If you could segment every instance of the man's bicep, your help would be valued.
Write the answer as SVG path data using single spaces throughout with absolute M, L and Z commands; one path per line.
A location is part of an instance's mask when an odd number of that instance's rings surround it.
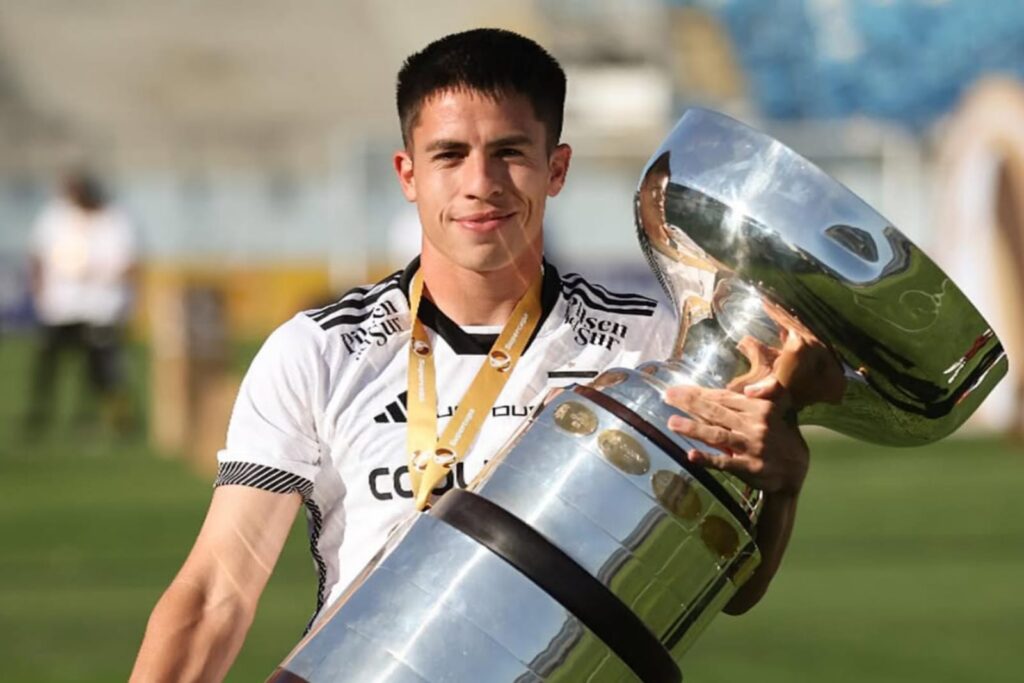
M 233 485 L 217 487 L 197 541 L 184 565 L 158 603 L 150 617 L 131 681 L 221 680 L 237 654 L 254 616 L 256 605 L 285 541 L 301 500 L 299 493 L 274 493 L 253 488 Z
M 195 582 L 204 586 L 208 600 L 239 598 L 254 605 L 267 582 L 283 547 L 302 501 L 300 493 L 275 493 L 247 486 L 225 485 L 216 488 L 206 517 L 194 547 L 176 581 Z

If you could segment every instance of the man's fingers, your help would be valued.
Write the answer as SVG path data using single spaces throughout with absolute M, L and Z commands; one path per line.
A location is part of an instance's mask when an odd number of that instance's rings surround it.
M 678 416 L 672 416 L 668 422 L 668 427 L 680 435 L 702 442 L 712 447 L 722 450 L 726 450 L 735 453 L 743 453 L 748 450 L 749 444 L 746 437 L 742 434 L 720 426 L 699 423 L 693 420 Z
M 755 398 L 774 402 L 778 404 L 783 404 L 788 405 L 791 399 L 784 385 L 775 376 L 769 376 L 745 387 L 743 391 L 744 395 L 750 398 Z
M 727 389 L 710 389 L 693 386 L 682 385 L 669 388 L 666 392 L 666 398 L 670 403 L 676 400 L 693 402 L 703 406 L 728 408 L 734 412 L 749 413 L 759 412 L 764 407 L 743 393 Z M 774 392 L 766 390 L 778 383 L 771 376 L 751 385 L 751 387 L 760 387 L 756 390 L 759 394 L 763 388 L 769 396 Z
M 714 454 L 697 449 L 692 449 L 688 454 L 688 458 L 691 463 L 704 467 L 716 469 L 734 474 L 749 482 L 749 477 L 760 475 L 764 463 L 758 460 L 743 456 L 723 454 Z
M 666 391 L 665 402 L 708 423 L 731 428 L 739 428 L 745 423 L 743 401 L 750 404 L 751 400 L 733 392 L 725 390 L 714 390 L 688 386 L 674 386 Z
M 755 395 L 748 395 L 727 390 L 712 390 L 686 386 L 670 387 L 666 392 L 665 402 L 702 421 L 749 435 L 753 434 L 750 428 L 751 424 L 763 423 L 770 420 L 773 414 L 784 414 L 791 404 L 788 392 L 775 380 L 770 378 L 765 383 L 758 382 L 748 388 Z M 758 396 L 762 391 L 764 397 Z

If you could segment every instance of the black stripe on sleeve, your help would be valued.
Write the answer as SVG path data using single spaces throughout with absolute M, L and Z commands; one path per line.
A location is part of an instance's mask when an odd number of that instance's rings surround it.
M 348 295 L 337 303 L 315 313 L 311 317 L 325 328 L 340 324 L 333 321 L 339 319 L 330 317 L 346 309 L 354 309 L 358 311 L 364 311 L 376 303 L 379 298 L 390 292 L 401 288 L 396 278 L 384 286 L 360 295 Z M 364 314 L 359 320 L 366 319 Z M 347 316 L 339 316 L 343 318 Z
M 599 298 L 610 305 L 634 305 L 654 307 L 658 304 L 654 299 L 638 294 L 613 292 L 599 284 L 588 281 L 578 273 L 568 273 L 563 278 L 563 282 L 572 285 L 583 285 Z
M 274 493 L 285 493 L 298 492 L 302 497 L 304 501 L 309 500 L 313 491 L 313 483 L 303 477 L 275 468 L 258 464 L 234 461 L 221 463 L 214 483 L 214 487 L 226 485 L 243 485 Z
M 352 315 L 340 315 L 320 323 L 321 326 L 325 331 L 339 325 L 357 325 L 366 321 L 371 317 L 371 312 L 367 311 L 360 314 Z
M 307 315 L 314 320 L 319 320 L 340 308 L 357 304 L 361 295 L 364 295 L 372 289 L 375 285 L 370 286 L 360 286 L 354 287 L 345 292 L 337 301 L 317 309 L 306 311 Z
M 314 621 L 324 605 L 326 597 L 326 576 L 327 572 L 326 563 L 319 549 L 319 541 L 323 526 L 323 514 L 312 498 L 307 498 L 305 505 L 307 512 L 310 551 L 315 563 L 318 576 L 317 597 L 315 611 L 307 624 L 305 632 L 308 633 L 312 626 Z
M 579 282 L 570 284 L 563 281 L 563 293 L 568 299 L 574 296 L 578 298 L 591 309 L 609 313 L 649 317 L 653 315 L 656 307 L 656 302 L 649 306 L 639 303 L 627 303 L 606 304 L 599 301 L 593 291 Z

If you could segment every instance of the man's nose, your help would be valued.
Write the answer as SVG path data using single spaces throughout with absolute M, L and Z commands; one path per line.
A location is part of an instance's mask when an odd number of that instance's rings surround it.
M 464 191 L 467 197 L 475 199 L 488 199 L 502 194 L 507 174 L 507 171 L 501 161 L 484 154 L 470 155 L 464 167 L 465 174 L 464 181 Z

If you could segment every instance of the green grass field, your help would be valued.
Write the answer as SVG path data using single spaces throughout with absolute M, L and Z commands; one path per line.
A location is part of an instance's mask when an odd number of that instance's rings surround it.
M 690 654 L 683 673 L 689 682 L 857 681 L 1006 682 L 1024 680 L 1024 520 L 1019 503 L 1024 482 L 1024 451 L 995 440 L 952 440 L 925 449 L 895 450 L 818 437 L 813 443 L 814 459 L 790 553 L 770 593 L 754 611 L 740 618 L 721 617 Z M 0 339 L 0 642 L 1 680 L 19 683 L 61 681 L 113 681 L 126 679 L 150 609 L 190 548 L 210 495 L 210 482 L 189 472 L 180 461 L 158 456 L 140 438 L 121 442 L 103 433 L 82 434 L 69 425 L 67 404 L 60 408 L 61 420 L 43 439 L 27 441 L 17 427 L 27 380 L 27 346 L 23 341 Z M 313 606 L 315 578 L 300 520 L 261 604 L 258 617 L 229 681 L 262 681 L 298 639 Z M 135 353 L 134 367 L 143 368 L 141 353 Z

